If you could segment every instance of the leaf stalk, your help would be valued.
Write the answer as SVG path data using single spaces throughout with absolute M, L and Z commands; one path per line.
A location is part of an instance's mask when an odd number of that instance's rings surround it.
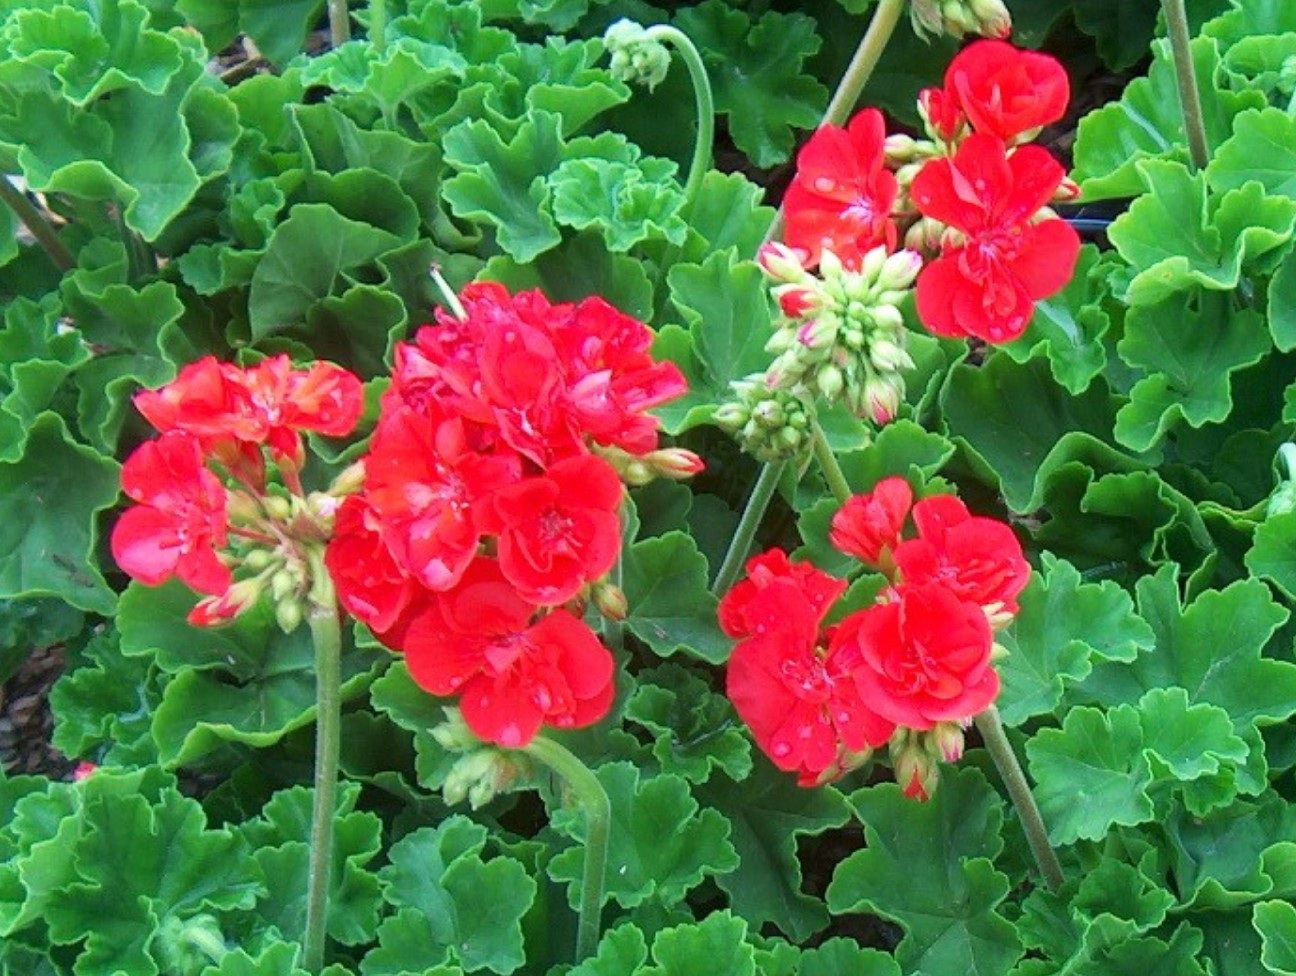
M 0 198 L 27 228 L 37 242 L 46 252 L 56 267 L 63 271 L 67 271 L 76 266 L 75 258 L 58 237 L 53 227 L 49 224 L 24 193 L 19 190 L 12 184 L 7 176 L 0 175 Z
M 714 139 L 714 98 L 711 84 L 699 51 L 687 34 L 672 26 L 659 24 L 648 28 L 643 36 L 645 40 L 671 44 L 679 54 L 689 73 L 694 93 L 698 124 L 697 136 L 684 191 L 686 207 L 694 200 L 705 176 L 711 167 Z
M 731 588 L 740 573 L 750 551 L 757 531 L 788 462 L 772 462 L 763 464 L 743 510 L 727 551 L 711 587 L 711 593 L 721 596 Z
M 853 494 L 843 471 L 827 441 L 821 426 L 815 421 L 812 427 L 812 443 L 814 454 L 827 482 L 829 489 L 840 504 L 844 504 Z
M 332 857 L 340 746 L 341 706 L 341 629 L 332 587 L 324 567 L 319 565 L 314 582 L 308 620 L 314 644 L 317 692 L 317 708 L 313 806 L 310 836 L 307 900 L 303 958 L 304 966 L 310 973 L 319 973 L 323 966 Z M 317 574 L 324 570 L 322 579 Z

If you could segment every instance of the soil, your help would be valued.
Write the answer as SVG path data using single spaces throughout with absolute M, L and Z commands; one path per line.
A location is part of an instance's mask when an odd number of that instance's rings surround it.
M 54 721 L 48 705 L 48 692 L 63 670 L 64 662 L 61 650 L 57 648 L 35 650 L 12 677 L 0 687 L 0 764 L 7 775 L 38 773 L 59 779 L 70 779 L 76 763 L 64 756 L 49 743 Z

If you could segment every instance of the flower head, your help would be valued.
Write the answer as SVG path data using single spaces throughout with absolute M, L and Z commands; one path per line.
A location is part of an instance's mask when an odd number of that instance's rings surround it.
M 885 568 L 890 562 L 890 554 L 900 542 L 900 537 L 913 500 L 912 490 L 904 478 L 893 476 L 881 480 L 870 493 L 851 497 L 833 517 L 830 538 L 835 547 L 867 564 Z
M 976 132 L 991 135 L 1010 143 L 1062 118 L 1070 100 L 1070 86 L 1066 71 L 1057 60 L 1045 54 L 1019 49 L 1003 40 L 981 40 L 967 46 L 954 57 L 945 73 L 945 98 L 956 100 Z

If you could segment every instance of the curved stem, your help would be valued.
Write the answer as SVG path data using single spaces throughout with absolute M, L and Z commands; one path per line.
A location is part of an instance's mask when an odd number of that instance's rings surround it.
M 565 781 L 586 812 L 585 856 L 576 944 L 576 964 L 595 955 L 598 947 L 611 826 L 611 804 L 605 789 L 589 767 L 559 743 L 543 737 L 537 737 L 521 751 L 542 762 Z
M 332 47 L 336 48 L 350 40 L 350 16 L 348 6 L 348 0 L 328 0 L 327 6 L 330 29 L 330 38 Z
M 698 119 L 698 131 L 684 193 L 686 205 L 695 198 L 702 181 L 710 167 L 714 140 L 714 100 L 711 85 L 700 53 L 689 37 L 677 28 L 667 25 L 656 25 L 647 29 L 644 35 L 645 40 L 671 43 L 679 53 L 687 68 L 693 88 Z
M 1063 885 L 1064 877 L 1060 863 L 1048 839 L 1047 830 L 1029 787 L 1025 774 L 1008 740 L 997 709 L 992 705 L 988 710 L 977 716 L 974 721 L 1002 779 L 1023 826 L 1028 843 L 1049 890 L 1056 891 Z
M 853 493 L 843 471 L 826 439 L 821 427 L 816 422 L 813 426 L 812 443 L 815 456 L 824 475 L 830 490 L 839 503 L 844 504 Z
M 784 471 L 787 462 L 771 462 L 763 465 L 744 507 L 740 520 L 720 568 L 711 587 L 711 592 L 716 595 L 722 595 L 728 591 L 739 575 L 750 551 L 757 531 Z
M 326 938 L 327 906 L 330 883 L 340 744 L 341 706 L 341 631 L 334 600 L 312 600 L 308 618 L 314 645 L 317 689 L 317 712 L 313 807 L 310 837 L 306 921 L 303 942 L 305 968 L 313 974 L 322 970 Z M 326 581 L 315 580 L 315 590 L 331 589 Z
M 844 125 L 873 73 L 903 14 L 906 0 L 880 0 L 867 29 L 832 98 L 820 124 Z M 768 242 L 777 238 L 783 229 L 784 213 L 780 207 L 764 240 Z
M 0 174 L 0 200 L 11 209 L 49 256 L 55 266 L 64 272 L 76 266 L 75 258 L 58 237 L 54 229 L 44 218 L 24 193 L 19 190 L 12 184 L 7 176 Z
M 1204 118 L 1191 50 L 1189 29 L 1184 0 L 1162 0 L 1173 57 L 1185 126 L 1193 168 L 1199 170 L 1205 168 L 1209 160 L 1209 150 L 1206 136 Z

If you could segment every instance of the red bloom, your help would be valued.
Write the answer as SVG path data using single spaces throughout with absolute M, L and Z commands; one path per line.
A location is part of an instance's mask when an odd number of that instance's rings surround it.
M 769 589 L 788 582 L 802 594 L 820 620 L 847 588 L 847 582 L 822 571 L 809 562 L 792 563 L 782 549 L 771 549 L 750 559 L 746 566 L 747 576 L 732 587 L 721 600 L 718 609 L 718 618 L 721 627 L 729 637 L 747 637 L 759 633 L 758 627 L 777 626 L 777 621 L 763 612 L 762 604 Z
M 792 580 L 783 577 L 765 588 L 750 606 L 754 635 L 738 643 L 728 663 L 726 691 L 740 716 L 749 726 L 757 743 L 780 769 L 799 772 L 798 783 L 810 787 L 837 777 L 855 765 L 850 756 L 887 743 L 895 727 L 864 702 L 849 673 L 849 656 L 830 651 L 825 655 L 818 645 L 821 612 Z
M 1002 40 L 980 40 L 961 50 L 950 63 L 944 79 L 946 96 L 955 96 L 977 132 L 991 135 L 1010 143 L 1018 136 L 1061 119 L 1065 113 L 1070 97 L 1069 80 L 1065 70 L 1056 59 L 1041 53 L 1021 50 Z
M 247 439 L 266 442 L 279 459 L 301 463 L 300 431 L 311 431 L 331 436 L 343 436 L 351 432 L 363 411 L 363 390 L 360 380 L 348 371 L 327 362 L 317 362 L 304 370 L 293 369 L 288 355 L 280 355 L 267 359 L 245 371 L 231 365 L 223 367 L 230 379 L 245 385 L 252 415 L 257 425 L 257 436 Z
M 564 729 L 591 724 L 606 715 L 614 696 L 612 655 L 583 622 L 565 610 L 556 610 L 531 624 L 536 608 L 520 598 L 502 574 L 496 561 L 483 558 L 474 562 L 457 587 L 440 595 L 436 605 L 406 634 L 406 660 L 417 684 L 437 695 L 460 694 L 463 719 L 479 737 L 513 749 L 528 744 L 544 722 Z
M 141 445 L 126 461 L 122 470 L 123 491 L 140 504 L 124 513 L 114 527 L 110 543 L 115 560 L 130 576 L 148 585 L 157 585 L 175 575 L 200 593 L 223 594 L 231 582 L 231 571 L 216 557 L 215 548 L 225 545 L 227 537 L 226 489 L 205 466 L 198 440 L 176 430 Z
M 383 540 L 379 515 L 365 497 L 353 495 L 344 500 L 336 515 L 334 531 L 325 553 L 325 564 L 335 585 L 339 602 L 343 608 L 380 634 L 391 629 L 414 597 L 417 586 L 408 574 L 400 567 Z
M 1007 613 L 1016 613 L 1018 606 L 1015 598 L 1029 582 L 1031 571 L 1016 537 L 1006 524 L 994 519 L 971 515 L 962 501 L 950 494 L 924 498 L 914 505 L 912 513 L 919 537 L 902 542 L 892 554 L 906 585 L 939 582 L 962 600 L 983 606 L 1000 605 Z
M 934 334 L 953 337 L 976 336 L 990 342 L 1007 342 L 1021 335 L 1034 311 L 1034 302 L 1063 288 L 1072 275 L 1079 250 L 1078 234 L 1065 222 L 1054 218 L 1032 223 L 1034 216 L 1051 199 L 1064 174 L 1062 166 L 1040 147 L 1024 146 L 1008 157 L 1001 141 L 990 135 L 972 135 L 963 142 L 954 158 L 928 161 L 915 178 L 910 195 L 921 212 L 963 232 L 963 243 L 945 248 L 941 256 L 924 267 L 917 281 L 917 308 L 924 323 Z
M 909 512 L 913 497 L 909 484 L 904 478 L 893 476 L 881 480 L 870 494 L 852 496 L 833 517 L 830 540 L 836 548 L 870 565 L 886 568 L 890 553 L 899 544 L 901 532 Z
M 979 605 L 962 601 L 953 591 L 938 583 L 900 586 L 892 602 L 876 604 L 844 618 L 833 633 L 830 654 L 839 658 L 850 671 L 863 703 L 887 720 L 917 730 L 931 729 L 937 722 L 962 720 L 980 713 L 994 701 L 1000 686 L 998 674 L 990 664 L 992 638 L 990 626 Z
M 557 462 L 544 473 L 498 491 L 480 517 L 483 531 L 498 535 L 498 555 L 502 572 L 524 598 L 538 605 L 558 605 L 573 598 L 584 584 L 605 574 L 614 564 L 621 542 L 621 525 L 617 511 L 623 496 L 623 486 L 614 469 L 600 457 L 587 455 Z
M 919 92 L 919 111 L 926 124 L 929 134 L 948 144 L 953 143 L 964 130 L 968 120 L 956 95 L 951 92 L 936 88 L 927 88 Z
M 815 132 L 798 154 L 796 175 L 785 196 L 784 207 L 787 217 L 785 243 L 809 253 L 808 267 L 818 263 L 822 249 L 830 249 L 848 267 L 858 267 L 863 255 L 881 244 L 893 250 L 896 240 L 896 228 L 890 217 L 899 190 L 895 176 L 885 168 L 885 124 L 881 113 L 871 107 L 857 114 L 846 129 L 831 125 L 822 126 Z

